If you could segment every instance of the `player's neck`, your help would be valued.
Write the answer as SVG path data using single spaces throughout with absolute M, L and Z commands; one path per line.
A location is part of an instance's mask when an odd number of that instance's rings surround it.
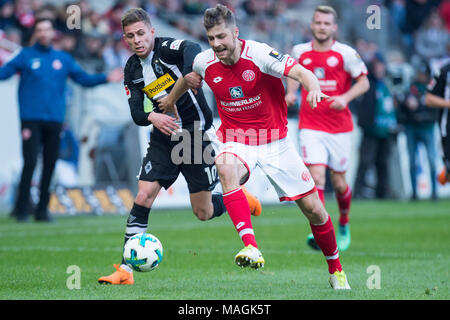
M 322 42 L 317 40 L 318 39 L 313 39 L 312 43 L 312 47 L 314 51 L 325 52 L 330 50 L 333 45 L 335 41 L 333 38 L 331 38 L 327 40 Z

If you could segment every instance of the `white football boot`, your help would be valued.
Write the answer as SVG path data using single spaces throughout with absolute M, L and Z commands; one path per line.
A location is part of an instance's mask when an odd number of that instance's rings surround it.
M 250 244 L 249 245 L 243 248 L 235 257 L 235 261 L 237 265 L 243 267 L 247 267 L 249 266 L 255 269 L 261 268 L 264 267 L 264 263 L 265 263 L 264 259 L 260 251 L 255 247 Z
M 346 274 L 342 270 L 341 272 L 337 271 L 336 272 L 330 275 L 329 282 L 332 288 L 336 290 L 349 290 L 351 289 L 347 280 Z

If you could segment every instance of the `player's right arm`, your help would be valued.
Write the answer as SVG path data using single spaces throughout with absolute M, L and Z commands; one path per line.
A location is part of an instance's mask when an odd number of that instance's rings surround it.
M 9 78 L 18 72 L 22 71 L 23 65 L 23 58 L 24 60 L 23 54 L 23 50 L 20 50 L 12 59 L 7 62 L 4 66 L 0 67 L 0 80 L 5 80 Z
M 309 70 L 297 63 L 290 69 L 288 75 L 287 73 L 288 80 L 290 79 L 297 82 L 298 84 L 302 84 L 305 89 L 308 93 L 306 100 L 310 105 L 313 108 L 317 107 L 317 103 L 321 102 L 322 98 L 328 98 L 328 96 L 321 92 L 320 85 L 318 80 L 316 76 Z
M 290 78 L 287 78 L 287 92 L 285 98 L 288 108 L 294 105 L 297 99 L 297 93 L 300 87 L 300 83 L 297 81 Z

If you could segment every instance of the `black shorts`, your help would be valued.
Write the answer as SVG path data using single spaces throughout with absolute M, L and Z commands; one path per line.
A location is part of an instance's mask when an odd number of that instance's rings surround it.
M 181 172 L 187 182 L 188 188 L 190 193 L 196 193 L 202 191 L 212 191 L 219 181 L 217 171 L 214 162 L 215 153 L 212 144 L 209 140 L 202 139 L 204 132 L 191 133 L 185 130 L 174 139 L 161 133 L 158 129 L 153 128 L 150 137 L 149 145 L 146 156 L 144 157 L 140 173 L 139 180 L 146 181 L 158 181 L 163 188 L 168 189 L 176 180 Z
M 443 155 L 443 160 L 447 171 L 450 172 L 450 137 L 448 136 L 446 136 L 441 138 L 442 143 Z

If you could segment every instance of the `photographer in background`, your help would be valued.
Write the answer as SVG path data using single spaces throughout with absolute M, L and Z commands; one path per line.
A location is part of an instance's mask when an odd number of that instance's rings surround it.
M 368 64 L 368 77 L 370 85 L 369 91 L 365 94 L 359 100 L 355 100 L 355 108 L 358 118 L 358 125 L 362 128 L 363 135 L 360 147 L 359 163 L 355 183 L 355 198 L 366 198 L 370 197 L 366 180 L 366 174 L 371 167 L 375 166 L 376 176 L 375 197 L 381 199 L 390 197 L 390 190 L 388 178 L 388 161 L 392 150 L 393 138 L 397 130 L 397 121 L 393 95 L 387 80 L 386 70 L 386 63 L 382 54 L 376 53 L 373 58 Z
M 416 75 L 406 94 L 402 95 L 398 98 L 399 112 L 398 114 L 399 122 L 403 124 L 407 139 L 407 143 L 409 159 L 409 166 L 412 189 L 412 200 L 417 200 L 417 167 L 416 156 L 419 143 L 423 143 L 426 148 L 430 171 L 430 176 L 432 193 L 431 196 L 434 201 L 437 197 L 436 162 L 435 164 L 436 146 L 434 128 L 438 115 L 436 109 L 428 108 L 425 104 L 426 87 L 430 79 L 430 70 L 428 64 L 424 61 L 419 61 L 415 67 Z

